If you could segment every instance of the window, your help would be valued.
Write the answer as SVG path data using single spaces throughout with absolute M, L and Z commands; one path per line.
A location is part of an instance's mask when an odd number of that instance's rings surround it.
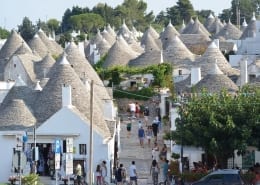
M 86 155 L 87 154 L 86 145 L 87 144 L 79 144 L 79 154 L 82 155 Z

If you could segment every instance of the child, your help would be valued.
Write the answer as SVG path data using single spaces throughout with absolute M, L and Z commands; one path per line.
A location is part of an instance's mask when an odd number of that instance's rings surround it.
M 96 183 L 97 185 L 101 185 L 101 166 L 99 165 L 97 165 L 95 174 L 96 178 Z

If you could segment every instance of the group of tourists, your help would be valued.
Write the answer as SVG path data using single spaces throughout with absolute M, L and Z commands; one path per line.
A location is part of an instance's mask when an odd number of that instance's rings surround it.
M 124 167 L 122 163 L 121 163 L 117 169 L 116 168 L 115 174 L 116 184 L 119 185 L 124 185 L 122 184 L 126 183 L 126 176 L 127 172 L 125 167 Z M 130 166 L 129 169 L 129 175 L 130 185 L 137 185 L 137 171 L 135 163 L 135 161 L 132 161 Z
M 95 175 L 96 181 L 96 185 L 104 185 L 106 184 L 106 180 L 105 179 L 107 176 L 107 170 L 106 161 L 102 161 L 100 165 L 99 163 L 96 167 Z

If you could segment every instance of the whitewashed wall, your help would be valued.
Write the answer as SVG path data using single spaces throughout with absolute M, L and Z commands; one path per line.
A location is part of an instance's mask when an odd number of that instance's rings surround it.
M 31 84 L 31 80 L 30 80 L 28 75 L 26 71 L 19 58 L 20 57 L 14 56 L 9 60 L 9 61 L 6 66 L 4 72 L 4 80 L 6 81 L 10 79 L 12 80 L 16 80 L 18 76 L 19 75 L 20 75 L 22 80 L 27 84 Z

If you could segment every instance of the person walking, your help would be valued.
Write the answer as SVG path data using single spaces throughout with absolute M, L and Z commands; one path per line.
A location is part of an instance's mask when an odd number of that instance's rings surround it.
M 130 117 L 126 126 L 127 130 L 127 137 L 128 139 L 131 135 L 132 121 L 132 120 Z
M 98 164 L 96 168 L 95 176 L 96 178 L 96 185 L 101 185 L 102 183 L 101 169 L 101 166 Z
M 76 167 L 76 173 L 77 181 L 77 185 L 81 185 L 82 184 L 81 180 L 82 176 L 82 168 L 79 162 Z
M 152 125 L 153 135 L 155 139 L 155 142 L 157 142 L 158 126 L 158 122 L 155 118 L 155 121 L 154 119 Z
M 149 110 L 148 106 L 146 106 L 143 112 L 144 118 L 145 126 L 148 126 L 148 120 L 149 114 Z
M 149 143 L 151 143 L 151 139 L 153 135 L 153 132 L 151 126 L 148 126 L 146 132 L 146 136 L 148 144 L 148 146 L 149 148 L 151 144 Z
M 150 168 L 150 175 L 152 175 L 153 185 L 158 185 L 158 176 L 160 172 L 160 170 L 158 164 L 156 160 L 153 160 Z
M 154 146 L 152 150 L 152 159 L 158 161 L 159 161 L 159 155 L 160 151 L 159 153 L 159 147 L 156 141 L 154 144 Z
M 102 184 L 105 184 L 105 180 L 107 176 L 107 172 L 106 161 L 102 161 L 101 166 L 101 174 Z
M 138 134 L 140 145 L 143 149 L 144 148 L 144 144 L 145 132 L 142 126 L 138 129 Z
M 125 180 L 126 176 L 126 172 L 124 166 L 123 168 L 123 164 L 120 164 L 120 166 L 117 170 L 116 175 L 117 185 L 123 185 L 123 183 Z
M 170 162 L 166 159 L 164 159 L 164 161 L 162 165 L 162 172 L 164 185 L 168 184 L 167 183 L 169 173 L 168 175 L 169 165 L 168 163 Z
M 168 158 L 167 157 L 167 146 L 168 145 L 164 144 L 160 152 L 160 159 L 164 161 L 164 159 Z
M 135 115 L 136 110 L 136 106 L 135 103 L 131 102 L 129 105 L 130 114 L 132 118 L 136 118 Z
M 135 161 L 132 161 L 132 162 L 129 168 L 130 183 L 130 185 L 134 185 L 133 184 L 134 181 L 135 185 L 137 185 L 137 172 L 136 168 Z

